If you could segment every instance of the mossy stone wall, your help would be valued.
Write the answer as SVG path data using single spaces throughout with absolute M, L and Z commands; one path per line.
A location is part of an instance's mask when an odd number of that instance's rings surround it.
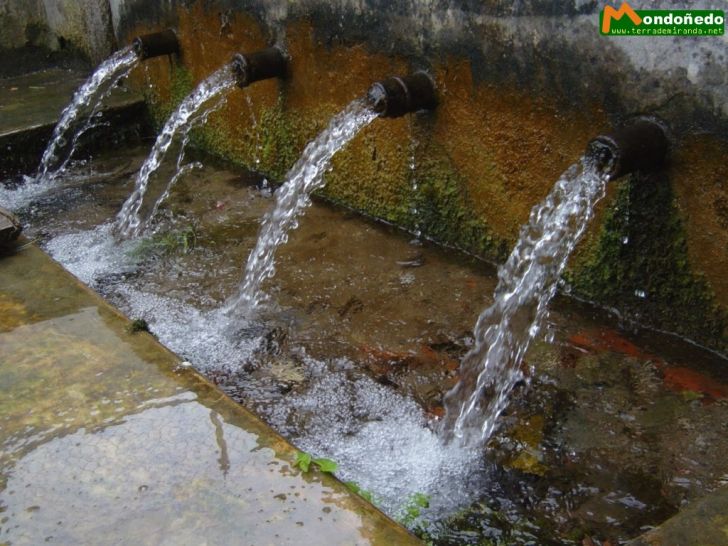
M 291 56 L 290 75 L 285 81 L 267 81 L 230 93 L 227 104 L 195 135 L 196 143 L 211 152 L 281 180 L 305 147 L 335 114 L 380 78 L 426 68 L 436 79 L 441 103 L 436 112 L 392 120 L 376 120 L 335 157 L 322 196 L 497 262 L 505 259 L 532 207 L 546 195 L 560 174 L 580 156 L 589 140 L 630 115 L 644 111 L 665 117 L 675 131 L 676 143 L 670 167 L 655 177 L 615 181 L 599 207 L 597 218 L 569 267 L 568 279 L 575 293 L 634 316 L 641 322 L 685 335 L 720 351 L 728 352 L 726 310 L 728 306 L 728 198 L 726 156 L 728 107 L 724 113 L 722 91 L 700 75 L 712 68 L 712 56 L 699 57 L 691 78 L 681 77 L 679 61 L 671 60 L 671 70 L 646 69 L 641 47 L 599 38 L 594 7 L 563 10 L 537 2 L 526 2 L 531 12 L 509 14 L 506 2 L 472 8 L 458 1 L 450 10 L 419 6 L 309 2 L 273 3 L 195 0 L 151 7 L 136 1 L 112 2 L 119 42 L 145 32 L 174 25 L 182 42 L 181 58 L 151 60 L 135 82 L 146 89 L 160 122 L 193 86 L 229 60 L 235 51 L 254 51 L 277 41 Z M 664 41 L 657 49 L 673 48 L 676 55 L 693 52 L 694 42 Z M 704 42 L 720 54 L 721 44 Z

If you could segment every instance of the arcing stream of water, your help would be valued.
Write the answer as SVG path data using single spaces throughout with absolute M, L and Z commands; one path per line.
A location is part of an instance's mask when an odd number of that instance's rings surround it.
M 299 159 L 287 174 L 286 181 L 276 192 L 276 204 L 274 210 L 265 216 L 255 249 L 250 254 L 246 266 L 244 278 L 238 294 L 228 303 L 227 312 L 232 313 L 243 308 L 251 311 L 258 305 L 263 297 L 260 287 L 264 280 L 273 276 L 275 272 L 275 252 L 277 247 L 288 240 L 288 231 L 297 227 L 297 217 L 310 203 L 310 194 L 324 184 L 323 174 L 335 153 L 355 137 L 357 133 L 377 117 L 377 113 L 373 111 L 363 99 L 356 99 L 332 119 L 326 129 L 307 145 Z
M 497 419 L 506 407 L 509 393 L 519 381 L 527 379 L 522 360 L 531 342 L 539 333 L 567 261 L 593 215 L 595 204 L 603 197 L 608 178 L 590 157 L 584 157 L 563 174 L 547 197 L 532 209 L 528 223 L 523 226 L 517 243 L 505 264 L 499 270 L 494 303 L 479 316 L 474 331 L 474 345 L 461 361 L 459 382 L 445 397 L 446 414 L 441 430 L 447 439 L 455 438 L 464 445 L 471 446 L 487 442 L 495 430 Z
M 183 146 L 189 132 L 197 122 L 206 120 L 209 113 L 222 106 L 226 94 L 236 83 L 230 65 L 225 65 L 198 85 L 196 89 L 185 98 L 177 109 L 168 119 L 158 137 L 152 150 L 138 173 L 133 192 L 126 201 L 117 217 L 116 230 L 124 236 L 134 236 L 140 234 L 146 227 L 162 201 L 168 196 L 171 186 L 178 177 L 175 177 L 156 201 L 150 214 L 143 220 L 139 215 L 151 177 L 159 167 L 176 136 L 182 132 Z M 212 103 L 212 99 L 224 95 L 220 101 Z
M 131 47 L 127 47 L 116 52 L 107 59 L 97 68 L 89 79 L 76 91 L 71 102 L 64 110 L 58 123 L 54 129 L 51 139 L 42 157 L 36 180 L 40 182 L 53 178 L 62 171 L 72 156 L 79 137 L 92 126 L 93 120 L 103 100 L 113 89 L 120 79 L 127 75 L 136 65 L 140 60 Z M 69 139 L 69 132 L 84 114 L 88 114 L 88 121 Z

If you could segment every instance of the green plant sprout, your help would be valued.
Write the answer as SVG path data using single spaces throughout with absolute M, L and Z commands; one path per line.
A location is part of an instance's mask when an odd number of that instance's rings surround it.
M 143 239 L 130 253 L 134 258 L 144 259 L 156 255 L 164 257 L 176 254 L 188 254 L 191 250 L 195 248 L 197 241 L 197 232 L 194 225 L 191 224 L 182 229 L 161 234 L 156 234 L 149 238 Z
M 356 482 L 352 481 L 346 481 L 344 483 L 350 491 L 360 496 L 372 504 L 376 504 L 370 491 L 362 489 Z
M 294 460 L 294 465 L 300 469 L 305 473 L 309 471 L 312 464 L 318 467 L 319 471 L 330 474 L 336 471 L 339 465 L 333 460 L 325 458 L 313 458 L 311 454 L 304 452 L 297 452 L 295 462 Z
M 430 501 L 430 497 L 423 493 L 416 492 L 410 496 L 402 508 L 402 514 L 398 519 L 398 521 L 407 527 L 412 527 L 415 522 L 420 518 L 422 510 L 429 507 Z

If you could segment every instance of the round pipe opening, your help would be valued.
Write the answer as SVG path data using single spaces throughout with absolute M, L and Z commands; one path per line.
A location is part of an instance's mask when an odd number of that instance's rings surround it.
M 370 107 L 382 117 L 399 117 L 409 113 L 425 110 L 433 110 L 437 105 L 437 96 L 434 82 L 430 76 L 424 72 L 419 72 L 403 77 L 391 77 L 373 84 L 368 91 L 367 96 Z
M 241 88 L 246 87 L 255 82 L 276 77 L 282 78 L 286 77 L 288 60 L 286 56 L 280 48 L 275 46 L 247 54 L 238 53 L 233 56 L 231 63 L 231 69 L 236 80 L 236 84 Z
M 624 125 L 613 132 L 598 136 L 587 144 L 586 156 L 595 162 L 598 169 L 613 179 L 635 172 L 654 172 L 660 170 L 666 162 L 670 151 L 670 141 L 668 127 L 661 121 L 654 117 L 640 116 L 628 120 Z
M 136 55 L 142 60 L 165 55 L 178 54 L 180 49 L 178 39 L 174 30 L 169 29 L 159 32 L 135 37 L 132 42 L 132 48 Z

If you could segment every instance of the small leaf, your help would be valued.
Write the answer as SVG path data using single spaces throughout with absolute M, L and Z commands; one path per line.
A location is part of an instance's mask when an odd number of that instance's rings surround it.
M 322 472 L 331 473 L 335 472 L 337 470 L 338 466 L 336 462 L 330 459 L 322 458 L 317 458 L 312 461 L 317 465 Z
M 417 506 L 423 508 L 429 508 L 430 497 L 428 495 L 421 493 L 415 493 L 411 499 L 412 503 Z
M 700 392 L 689 390 L 685 390 L 681 392 L 681 394 L 684 400 L 689 401 L 700 400 L 704 398 L 704 394 Z
M 363 489 L 354 481 L 346 481 L 345 484 L 349 490 L 365 499 L 366 500 L 374 505 L 373 497 L 371 492 Z
M 345 481 L 344 483 L 349 490 L 356 494 L 361 494 L 361 490 L 362 491 L 360 487 L 356 482 L 352 481 Z
M 303 452 L 298 452 L 296 455 L 296 459 L 293 465 L 300 468 L 304 472 L 308 472 L 310 468 L 310 465 L 312 461 L 312 457 L 309 453 Z

